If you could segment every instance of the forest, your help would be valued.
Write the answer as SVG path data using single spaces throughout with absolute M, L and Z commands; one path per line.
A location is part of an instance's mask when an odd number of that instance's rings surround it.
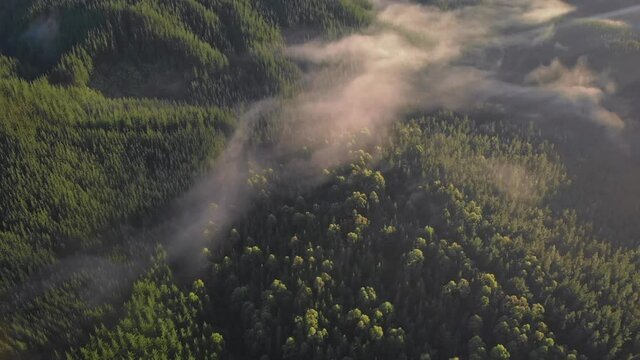
M 640 105 L 636 100 L 640 93 L 640 7 L 630 0 L 172 0 L 0 0 L 0 359 L 491 359 L 640 359 Z

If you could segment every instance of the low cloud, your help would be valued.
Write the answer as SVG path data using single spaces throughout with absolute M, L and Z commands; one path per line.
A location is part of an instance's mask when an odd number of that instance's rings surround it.
M 526 76 L 525 83 L 535 85 L 557 94 L 559 99 L 563 99 L 562 103 L 573 103 L 577 115 L 581 115 L 611 130 L 619 131 L 625 128 L 625 122 L 615 113 L 602 106 L 602 102 L 607 94 L 614 94 L 616 90 L 616 84 L 604 74 L 594 74 L 588 67 L 586 57 L 581 57 L 573 68 L 566 67 L 556 58 L 547 66 L 542 66 L 536 69 Z
M 576 8 L 559 0 L 493 0 L 448 11 L 404 1 L 376 0 L 375 5 L 379 15 L 369 29 L 332 41 L 317 40 L 289 47 L 286 52 L 294 61 L 304 64 L 307 69 L 300 93 L 290 98 L 257 103 L 244 114 L 246 124 L 268 112 L 289 126 L 285 138 L 277 140 L 273 154 L 265 154 L 263 148 L 256 152 L 247 145 L 248 138 L 240 131 L 219 161 L 210 179 L 193 191 L 191 197 L 202 201 L 199 206 L 187 210 L 190 225 L 181 227 L 173 243 L 182 247 L 192 239 L 200 237 L 212 217 L 217 233 L 223 232 L 249 206 L 254 196 L 245 185 L 251 173 L 245 164 L 251 163 L 256 172 L 278 165 L 281 177 L 292 179 L 296 187 L 315 186 L 322 182 L 321 169 L 345 165 L 349 160 L 346 143 L 348 135 L 366 130 L 376 134 L 371 140 L 383 138 L 391 124 L 408 111 L 430 111 L 443 108 L 466 111 L 484 102 L 501 103 L 523 115 L 569 117 L 579 121 L 589 121 L 617 131 L 624 129 L 624 120 L 603 106 L 604 99 L 616 90 L 613 82 L 589 69 L 585 59 L 572 67 L 555 60 L 519 77 L 520 81 L 510 82 L 502 79 L 502 53 L 490 51 L 511 46 L 532 47 L 555 36 L 554 21 L 573 12 Z M 512 165 L 496 164 L 493 169 L 499 176 L 493 179 L 498 187 L 513 198 L 522 199 L 535 192 L 529 180 L 536 176 Z M 303 148 L 308 152 L 308 157 L 278 156 L 274 154 L 291 154 Z M 216 202 L 213 212 L 201 211 Z M 209 194 L 225 193 L 222 197 Z
M 31 22 L 25 32 L 22 34 L 21 39 L 27 42 L 33 50 L 35 56 L 44 61 L 55 61 L 55 51 L 60 35 L 60 25 L 57 12 L 52 13 L 40 16 Z

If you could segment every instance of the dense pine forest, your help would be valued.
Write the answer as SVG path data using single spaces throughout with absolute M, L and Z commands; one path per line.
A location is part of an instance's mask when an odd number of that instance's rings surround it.
M 639 359 L 640 355 L 640 115 L 639 97 L 640 9 L 633 1 L 485 0 L 1 0 L 0 5 L 0 359 Z

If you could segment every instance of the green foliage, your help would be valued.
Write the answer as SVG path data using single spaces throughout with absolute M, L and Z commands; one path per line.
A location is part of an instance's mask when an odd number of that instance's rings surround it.
M 148 216 L 190 185 L 194 177 L 220 152 L 233 128 L 233 120 L 226 112 L 213 108 L 200 108 L 153 101 L 129 100 L 109 100 L 86 88 L 61 89 L 42 81 L 30 83 L 17 79 L 0 80 L 0 143 L 2 175 L 0 179 L 0 237 L 0 294 L 4 299 L 20 289 L 21 284 L 46 266 L 56 262 L 56 258 L 73 255 L 78 251 L 102 246 L 99 234 L 117 224 Z M 43 345 L 60 336 L 72 338 L 76 333 L 65 326 L 74 327 L 73 318 L 85 319 L 89 311 L 76 299 L 87 279 L 82 275 L 61 281 L 60 287 L 29 300 L 19 300 L 17 304 L 4 304 L 8 324 L 12 338 L 24 343 Z M 35 309 L 56 305 L 57 310 L 41 315 Z M 75 316 L 65 315 L 69 322 L 59 322 L 56 317 L 57 312 L 69 312 Z
M 503 345 L 499 344 L 498 344 L 491 350 L 489 358 L 492 360 L 506 360 L 510 359 L 510 355 L 508 351 Z
M 316 27 L 320 27 L 336 34 L 345 31 L 347 26 L 363 26 L 370 22 L 372 16 L 371 12 L 372 8 L 370 3 L 365 0 L 292 0 L 258 0 L 257 2 L 272 20 L 285 27 L 289 28 L 299 26 Z
M 219 359 L 226 345 L 223 336 L 215 331 L 211 325 L 203 321 L 206 317 L 203 309 L 210 308 L 208 297 L 204 292 L 204 283 L 200 280 L 195 282 L 187 296 L 174 285 L 171 273 L 161 256 L 148 274 L 134 284 L 130 301 L 125 304 L 123 316 L 112 329 L 108 329 L 103 325 L 97 329 L 87 345 L 81 349 L 72 351 L 67 355 L 67 359 L 123 359 L 127 358 L 146 359 Z
M 371 21 L 371 4 L 361 0 L 183 0 L 7 0 L 0 3 L 0 51 L 13 57 L 0 57 L 0 357 L 91 359 L 149 358 L 374 359 L 628 359 L 640 352 L 640 300 L 639 249 L 620 249 L 597 238 L 574 212 L 550 207 L 569 181 L 552 145 L 498 122 L 474 121 L 445 112 L 395 123 L 385 139 L 363 133 L 330 140 L 313 133 L 299 154 L 274 155 L 273 169 L 252 170 L 245 193 L 256 194 L 249 209 L 230 226 L 227 239 L 213 238 L 199 279 L 174 278 L 161 249 L 149 260 L 152 244 L 138 243 L 116 229 L 127 224 L 144 223 L 189 186 L 220 152 L 234 127 L 233 115 L 213 105 L 231 105 L 290 90 L 297 70 L 282 54 L 283 34 L 320 29 L 333 36 Z M 316 171 L 322 183 L 315 188 L 278 170 L 283 163 L 305 162 L 315 146 L 339 143 L 348 162 L 339 168 Z M 268 152 L 270 141 L 285 132 L 287 125 L 262 119 L 251 132 L 251 143 Z M 632 33 L 606 28 L 598 46 L 634 52 Z M 468 5 L 475 1 L 425 1 L 446 8 Z
M 261 195 L 250 212 L 235 224 L 224 247 L 206 253 L 210 263 L 204 283 L 210 304 L 209 315 L 192 321 L 210 323 L 211 319 L 225 341 L 223 356 L 231 358 L 280 358 L 301 359 L 368 358 L 419 359 L 455 357 L 477 359 L 541 358 L 548 359 L 583 358 L 625 358 L 637 351 L 638 313 L 633 304 L 638 302 L 637 252 L 620 252 L 589 236 L 570 214 L 554 214 L 544 203 L 566 179 L 549 146 L 503 129 L 499 124 L 479 125 L 444 112 L 438 115 L 396 124 L 390 140 L 382 147 L 358 149 L 358 138 L 349 140 L 351 164 L 330 172 L 326 184 L 312 190 L 295 186 L 284 174 L 266 170 L 262 181 L 251 181 L 247 185 Z M 523 189 L 517 182 L 535 181 L 526 198 L 505 190 L 503 178 L 479 175 L 495 172 L 497 162 L 502 172 L 513 172 L 513 188 Z M 368 203 L 363 195 L 373 190 L 380 195 L 377 203 Z M 624 289 L 601 280 L 615 275 Z M 284 192 L 271 192 L 281 181 L 289 185 Z M 527 169 L 525 177 L 516 176 L 522 168 Z
M 7 78 L 16 76 L 17 66 L 17 61 L 14 59 L 1 55 L 0 56 L 0 79 L 5 78 Z
M 0 357 L 60 354 L 59 350 L 83 340 L 94 324 L 107 321 L 118 312 L 111 305 L 126 295 L 131 280 L 147 262 L 148 243 L 136 244 L 127 233 L 129 224 L 144 224 L 176 196 L 185 191 L 220 152 L 235 125 L 231 114 L 212 105 L 232 106 L 261 97 L 287 91 L 298 70 L 284 57 L 282 36 L 269 10 L 247 0 L 148 0 L 132 1 L 110 0 L 9 0 L 0 2 L 0 53 L 0 70 L 0 236 Z M 325 1 L 314 1 L 303 11 L 328 17 L 320 23 L 343 27 L 361 24 L 355 14 L 360 3 L 348 1 L 325 8 Z M 168 330 L 156 339 L 143 322 L 134 328 L 122 323 L 122 329 L 145 332 L 143 347 L 174 336 L 171 326 L 183 326 L 185 322 L 166 322 Z M 176 290 L 155 289 L 148 279 L 136 286 L 136 300 L 173 297 Z M 123 344 L 112 353 L 96 346 L 87 356 L 121 356 L 130 349 Z M 225 341 L 216 333 L 203 333 L 209 344 L 221 352 Z M 173 348 L 177 357 L 197 355 L 193 350 Z M 298 17 L 296 7 L 277 13 L 284 18 Z M 161 319 L 169 316 L 162 307 L 153 310 Z M 133 352 L 141 356 L 156 356 L 138 347 Z M 136 313 L 137 302 L 129 312 Z
M 616 53 L 632 53 L 640 51 L 640 34 L 628 25 L 618 23 L 594 20 L 584 20 L 578 24 L 575 31 L 579 31 L 587 36 L 591 46 Z
M 29 83 L 19 80 L 7 80 L 0 83 L 0 105 L 4 110 L 1 125 L 4 176 L 0 180 L 3 198 L 2 229 L 23 235 L 38 236 L 43 243 L 63 248 L 69 245 L 51 243 L 51 238 L 67 238 L 80 240 L 90 235 L 91 231 L 134 213 L 149 211 L 188 185 L 190 176 L 199 170 L 205 161 L 220 150 L 224 138 L 232 129 L 232 121 L 227 113 L 215 109 L 188 107 L 149 101 L 109 100 L 92 91 L 80 88 L 65 90 L 41 82 Z
M 68 85 L 88 85 L 112 97 L 151 97 L 220 105 L 231 105 L 288 90 L 297 74 L 296 68 L 282 55 L 282 37 L 274 22 L 289 27 L 319 24 L 329 32 L 343 31 L 351 26 L 365 25 L 369 17 L 369 4 L 360 0 L 321 1 L 317 0 L 276 2 L 270 1 L 253 2 L 246 0 L 190 0 L 177 2 L 164 0 L 120 1 L 46 1 L 32 0 L 21 2 L 8 0 L 5 11 L 0 11 L 0 21 L 8 24 L 0 33 L 0 51 L 16 56 L 24 65 L 24 73 L 30 77 L 46 74 L 53 83 Z

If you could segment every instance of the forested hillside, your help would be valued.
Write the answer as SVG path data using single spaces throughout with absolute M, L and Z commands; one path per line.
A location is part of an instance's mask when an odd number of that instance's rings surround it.
M 531 359 L 628 358 L 640 350 L 638 302 L 638 252 L 619 251 L 589 236 L 589 229 L 578 224 L 574 213 L 567 212 L 556 218 L 543 204 L 565 181 L 565 175 L 548 145 L 503 129 L 502 123 L 475 124 L 446 112 L 397 124 L 385 147 L 361 148 L 372 135 L 357 135 L 348 140 L 349 164 L 323 175 L 328 179 L 319 189 L 291 186 L 284 192 L 276 190 L 293 181 L 270 168 L 254 172 L 246 190 L 258 194 L 253 210 L 233 225 L 221 247 L 203 250 L 208 265 L 203 273 L 184 294 L 176 293 L 166 270 L 154 270 L 136 284 L 124 318 L 111 330 L 101 327 L 86 346 L 72 351 L 72 358 L 162 357 L 335 359 L 354 358 L 434 359 L 455 357 L 474 359 Z M 523 183 L 507 174 L 517 174 L 532 181 Z
M 0 359 L 636 359 L 640 354 L 640 229 L 636 222 L 640 155 L 636 100 L 640 74 L 633 65 L 640 51 L 640 31 L 631 25 L 636 6 L 623 0 L 604 6 L 600 2 L 443 0 L 389 1 L 343 0 L 0 0 Z
M 329 6 L 320 1 L 302 3 L 294 7 L 279 2 L 221 1 L 8 1 L 0 3 L 0 105 L 1 187 L 0 297 L 2 301 L 0 328 L 0 353 L 7 357 L 41 355 L 49 359 L 52 350 L 78 341 L 95 323 L 113 311 L 109 302 L 127 294 L 130 280 L 146 262 L 147 244 L 129 244 L 129 227 L 147 223 L 172 199 L 187 189 L 223 149 L 236 124 L 233 112 L 216 106 L 231 107 L 259 97 L 287 91 L 298 72 L 282 53 L 282 38 L 278 26 L 313 26 L 333 34 L 367 21 L 369 7 L 355 1 Z M 112 278 L 114 271 L 128 280 Z

